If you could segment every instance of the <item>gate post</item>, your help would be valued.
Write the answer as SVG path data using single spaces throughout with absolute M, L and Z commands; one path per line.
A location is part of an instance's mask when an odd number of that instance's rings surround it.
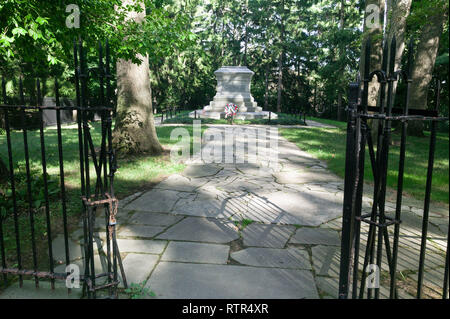
M 353 195 L 355 191 L 355 185 L 357 166 L 357 111 L 359 92 L 359 83 L 355 82 L 349 84 L 348 99 L 348 107 L 347 111 L 348 115 L 346 150 L 345 177 L 344 192 L 343 217 L 341 247 L 340 273 L 339 278 L 339 299 L 347 299 L 351 272 L 350 268 L 352 256 L 353 225 L 354 221 L 353 214 L 354 210 Z

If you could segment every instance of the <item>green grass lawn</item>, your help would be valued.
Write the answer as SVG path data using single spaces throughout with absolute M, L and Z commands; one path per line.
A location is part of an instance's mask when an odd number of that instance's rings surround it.
M 280 129 L 281 135 L 291 141 L 296 143 L 299 148 L 312 154 L 318 158 L 326 161 L 330 170 L 344 178 L 345 164 L 346 132 L 346 123 L 329 120 L 313 118 L 307 118 L 326 124 L 336 125 L 336 128 L 327 128 L 311 127 L 307 129 L 285 128 Z M 425 138 L 407 137 L 407 142 L 405 163 L 404 192 L 421 201 L 424 197 L 427 169 L 429 138 L 429 132 L 425 132 Z M 438 133 L 437 136 L 431 198 L 433 202 L 449 203 L 449 140 L 448 133 Z M 392 136 L 393 143 L 390 147 L 387 186 L 395 190 L 397 185 L 400 147 L 400 135 L 395 132 Z M 365 173 L 364 181 L 373 182 L 373 179 L 368 152 L 366 150 Z
M 129 156 L 117 160 L 119 168 L 115 175 L 114 186 L 116 196 L 120 199 L 137 191 L 141 191 L 149 188 L 165 176 L 182 171 L 186 165 L 170 161 L 170 155 L 167 153 L 160 156 Z M 80 182 L 78 140 L 77 125 L 62 126 L 63 150 L 68 222 L 69 230 L 77 228 L 82 209 Z M 38 255 L 40 264 L 47 268 L 46 249 L 46 241 L 47 235 L 43 196 L 42 166 L 39 130 L 30 130 L 28 134 L 28 140 L 30 159 L 30 166 L 32 173 L 32 185 L 33 205 L 36 210 L 34 217 L 35 221 L 36 237 L 40 247 Z M 13 150 L 14 171 L 16 176 L 16 188 L 19 211 L 19 224 L 24 264 L 31 268 L 31 249 L 29 217 L 27 211 L 27 190 L 23 138 L 22 131 L 13 131 L 11 135 Z M 47 170 L 50 179 L 49 190 L 53 193 L 50 197 L 50 211 L 53 236 L 63 233 L 62 214 L 59 180 L 59 162 L 57 145 L 57 131 L 55 127 L 45 128 L 45 138 L 47 166 Z M 14 225 L 11 213 L 12 200 L 9 183 L 0 185 L 0 210 L 3 222 L 5 245 L 10 266 L 16 266 Z M 160 142 L 167 148 L 178 140 L 170 140 L 170 132 L 177 127 L 156 127 Z M 91 123 L 91 133 L 94 145 L 99 148 L 101 141 L 101 123 Z M 2 134 L 0 138 L 0 156 L 8 166 L 6 135 Z M 90 166 L 91 186 L 95 184 L 95 172 L 92 162 Z M 190 132 L 192 148 L 192 127 L 182 127 Z M 10 206 L 8 212 L 3 208 Z

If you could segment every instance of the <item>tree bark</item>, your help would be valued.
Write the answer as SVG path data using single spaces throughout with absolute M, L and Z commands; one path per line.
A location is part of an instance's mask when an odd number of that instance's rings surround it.
M 157 136 L 154 121 L 152 106 L 152 102 L 148 55 L 145 56 L 140 55 L 136 56 L 143 62 L 139 65 L 135 64 L 127 60 L 119 59 L 117 63 L 117 85 L 118 93 L 116 122 L 113 134 L 113 144 L 118 153 L 122 155 L 129 154 L 140 154 L 145 153 L 153 155 L 157 155 L 163 153 L 163 148 L 160 143 Z M 145 16 L 145 9 L 144 12 L 130 14 L 127 19 L 133 19 L 140 24 Z M 131 4 L 134 0 L 124 0 L 123 5 Z
M 384 4 L 384 0 L 366 0 L 366 8 L 370 5 L 377 5 L 380 9 L 380 24 L 376 27 L 370 27 L 366 24 L 366 20 L 370 12 L 366 9 L 364 17 L 363 40 L 361 52 L 360 66 L 360 70 L 361 80 L 363 80 L 364 73 L 365 57 L 365 46 L 366 40 L 371 39 L 371 45 L 370 66 L 369 70 L 371 72 L 377 69 L 381 69 L 382 61 L 382 53 L 383 31 L 383 20 Z M 368 104 L 373 106 L 377 105 L 379 94 L 380 86 L 375 76 L 369 84 Z
M 379 69 L 381 69 L 382 64 L 383 30 L 384 16 L 383 18 L 384 6 L 384 0 L 366 0 L 363 31 L 363 38 L 360 61 L 360 72 L 361 80 L 364 80 L 364 67 L 365 63 L 370 63 L 369 72 Z M 368 104 L 371 106 L 379 105 L 378 101 L 379 99 L 380 84 L 375 76 L 369 84 L 368 95 Z M 376 5 L 380 9 L 379 24 L 377 27 L 367 25 L 367 21 L 368 17 L 371 12 L 367 10 L 370 5 Z M 376 120 L 368 120 L 368 125 L 371 127 L 372 137 L 375 142 L 378 132 L 378 124 Z M 371 50 L 370 61 L 366 62 L 365 59 L 365 43 L 370 37 L 371 43 Z
M 415 53 L 413 69 L 412 70 L 412 81 L 410 89 L 410 108 L 417 109 L 427 109 L 427 98 L 429 85 L 432 79 L 432 75 L 438 51 L 440 37 L 442 33 L 443 22 L 445 21 L 447 14 L 445 14 L 445 10 L 437 10 L 430 18 L 426 24 L 422 27 L 419 43 Z M 412 121 L 408 123 L 408 134 L 415 136 L 423 136 L 423 121 Z
M 400 69 L 401 65 L 402 57 L 405 47 L 405 40 L 406 20 L 409 15 L 411 6 L 412 0 L 396 0 L 392 5 L 392 13 L 389 15 L 388 38 L 390 41 L 394 35 L 397 43 L 394 70 Z M 393 93 L 395 98 L 396 89 L 398 83 L 396 80 L 393 84 Z

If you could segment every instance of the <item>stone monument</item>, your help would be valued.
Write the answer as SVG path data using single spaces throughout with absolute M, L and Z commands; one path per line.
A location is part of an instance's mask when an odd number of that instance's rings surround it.
M 245 66 L 223 66 L 214 72 L 217 81 L 216 94 L 211 102 L 201 110 L 198 110 L 190 113 L 189 117 L 220 119 L 225 117 L 225 107 L 228 103 L 232 103 L 238 106 L 238 111 L 235 117 L 237 119 L 246 119 L 269 118 L 269 112 L 263 111 L 261 107 L 259 107 L 250 93 L 251 79 L 254 73 Z M 277 115 L 274 113 L 270 114 L 271 119 L 276 119 Z

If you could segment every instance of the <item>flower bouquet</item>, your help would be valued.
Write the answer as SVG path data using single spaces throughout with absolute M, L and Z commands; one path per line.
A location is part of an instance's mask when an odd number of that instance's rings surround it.
M 232 103 L 228 103 L 225 107 L 225 118 L 229 119 L 228 120 L 228 124 L 233 124 L 233 121 L 234 117 L 238 111 L 238 106 Z

